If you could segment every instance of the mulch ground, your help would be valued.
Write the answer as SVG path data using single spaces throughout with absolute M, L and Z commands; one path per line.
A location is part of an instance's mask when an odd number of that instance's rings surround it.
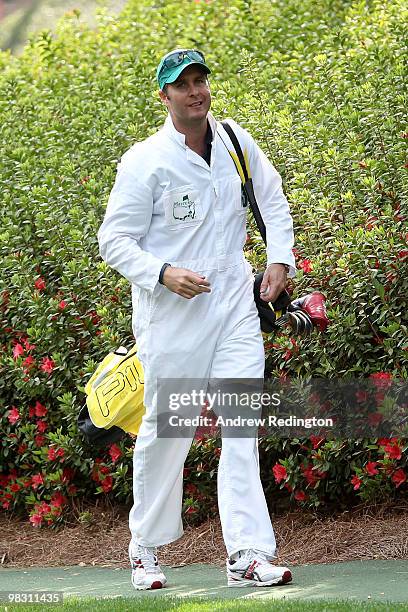
M 273 523 L 279 550 L 278 564 L 292 565 L 374 559 L 408 559 L 408 502 L 400 502 L 396 505 L 361 507 L 336 515 L 326 516 L 300 510 L 273 517 Z M 127 549 L 129 538 L 126 508 L 95 505 L 86 509 L 87 514 L 79 513 L 76 520 L 57 530 L 34 528 L 26 522 L 2 516 L 0 520 L 0 562 L 3 567 L 11 567 L 85 565 L 116 567 L 128 567 Z M 176 566 L 198 562 L 205 563 L 224 564 L 226 556 L 219 519 L 215 516 L 198 527 L 186 527 L 184 536 L 177 541 L 159 549 L 159 561 L 165 565 Z M 78 523 L 80 516 L 85 523 Z

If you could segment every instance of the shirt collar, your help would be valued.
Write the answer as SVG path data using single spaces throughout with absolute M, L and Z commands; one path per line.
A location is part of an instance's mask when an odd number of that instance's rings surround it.
M 184 147 L 186 147 L 185 140 L 185 135 L 177 131 L 175 127 L 171 118 L 170 114 L 168 114 L 163 127 L 164 131 L 174 140 L 180 144 Z M 208 111 L 207 117 L 211 130 L 211 134 L 207 130 L 206 138 L 206 144 L 211 143 L 214 139 L 216 133 L 217 127 L 217 123 L 215 119 L 212 114 Z

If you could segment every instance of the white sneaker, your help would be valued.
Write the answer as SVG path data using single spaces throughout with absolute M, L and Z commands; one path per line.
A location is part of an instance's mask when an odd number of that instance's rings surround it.
M 132 572 L 131 580 L 134 588 L 138 590 L 158 589 L 163 588 L 167 581 L 158 563 L 154 548 L 150 548 L 135 544 L 129 543 L 129 555 Z
M 263 553 L 250 549 L 237 552 L 237 558 L 233 558 L 227 559 L 227 569 L 228 587 L 238 587 L 283 585 L 292 581 L 292 575 L 290 570 L 286 567 L 279 567 L 271 564 Z

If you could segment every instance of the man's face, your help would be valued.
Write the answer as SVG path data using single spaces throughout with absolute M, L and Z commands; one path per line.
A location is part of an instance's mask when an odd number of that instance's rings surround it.
M 186 68 L 173 83 L 166 85 L 166 93 L 159 91 L 162 100 L 167 107 L 174 122 L 189 126 L 193 126 L 203 121 L 206 117 L 211 104 L 211 95 L 209 85 L 206 77 L 206 73 L 200 69 L 197 65 L 191 65 Z

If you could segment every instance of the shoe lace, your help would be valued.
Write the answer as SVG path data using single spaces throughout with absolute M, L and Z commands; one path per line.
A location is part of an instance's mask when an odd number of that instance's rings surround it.
M 158 564 L 156 566 L 157 558 L 153 550 L 143 546 L 139 545 L 134 551 L 134 555 L 141 559 L 142 564 L 146 572 L 151 573 L 160 573 L 160 568 Z

